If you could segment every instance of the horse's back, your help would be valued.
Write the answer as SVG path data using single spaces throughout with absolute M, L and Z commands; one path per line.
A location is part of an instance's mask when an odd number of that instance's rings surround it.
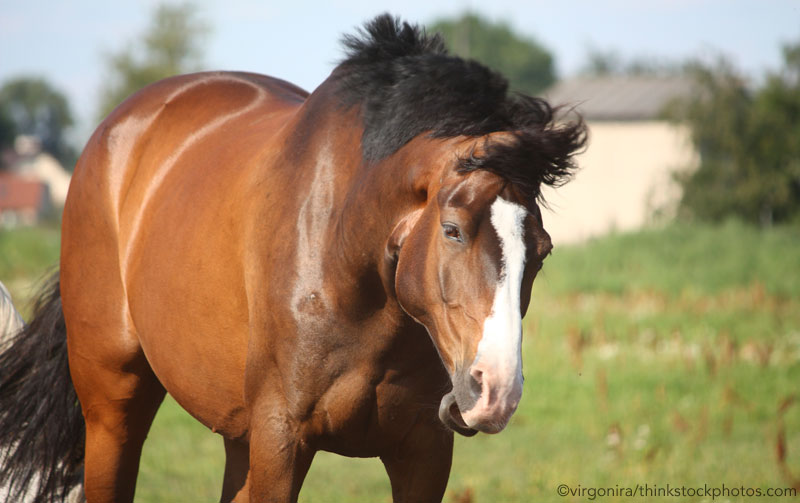
M 213 178 L 236 176 L 228 168 L 244 173 L 243 166 L 260 153 L 270 141 L 270 135 L 281 128 L 307 96 L 305 91 L 285 81 L 257 74 L 226 72 L 215 72 L 177 76 L 157 82 L 134 94 L 114 110 L 94 133 L 77 164 L 70 189 L 71 194 L 65 211 L 83 212 L 86 207 L 109 213 L 120 243 L 133 237 L 140 212 L 146 210 L 147 204 L 169 178 L 199 179 L 210 183 Z
M 252 191 L 254 167 L 265 162 L 280 131 L 302 103 L 307 93 L 289 83 L 260 75 L 241 73 L 202 73 L 171 78 L 149 86 L 122 103 L 98 128 L 78 161 L 64 213 L 62 253 L 62 289 L 67 322 L 78 329 L 70 332 L 71 347 L 99 352 L 98 358 L 125 363 L 127 357 L 143 351 L 151 367 L 170 393 L 207 425 L 237 434 L 244 424 L 235 418 L 242 409 L 241 397 L 247 342 L 247 311 L 242 260 L 248 200 L 245 194 Z M 215 375 L 198 375 L 202 368 L 219 370 Z M 193 396 L 205 396 L 203 404 L 189 404 Z M 171 364 L 176 361 L 195 361 L 196 367 Z

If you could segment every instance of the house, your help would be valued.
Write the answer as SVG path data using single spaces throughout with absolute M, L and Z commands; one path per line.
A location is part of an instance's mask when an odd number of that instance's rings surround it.
M 550 208 L 543 211 L 545 226 L 556 244 L 576 242 L 615 231 L 634 230 L 672 215 L 680 196 L 680 190 L 673 178 L 674 172 L 689 169 L 697 165 L 698 157 L 691 144 L 688 129 L 665 119 L 662 111 L 674 100 L 689 97 L 693 91 L 691 81 L 683 77 L 629 76 L 603 76 L 599 77 L 582 77 L 564 80 L 545 92 L 545 97 L 551 104 L 572 107 L 583 117 L 589 128 L 589 147 L 576 158 L 581 169 L 570 183 L 556 190 L 544 189 L 544 196 Z
M 34 225 L 45 215 L 52 212 L 54 208 L 62 208 L 65 202 L 71 176 L 53 156 L 41 150 L 41 143 L 37 137 L 21 135 L 15 139 L 14 147 L 3 152 L 1 161 L 4 166 L 0 173 L 0 227 L 12 227 L 24 225 Z
M 48 185 L 40 181 L 9 172 L 0 172 L 0 227 L 13 227 L 21 225 L 34 225 L 45 214 L 50 210 L 51 206 Z
M 71 176 L 52 155 L 42 150 L 40 140 L 34 136 L 20 135 L 15 139 L 14 150 L 10 164 L 10 171 L 27 178 L 45 183 L 49 189 L 50 203 L 55 207 L 63 208 L 66 198 Z

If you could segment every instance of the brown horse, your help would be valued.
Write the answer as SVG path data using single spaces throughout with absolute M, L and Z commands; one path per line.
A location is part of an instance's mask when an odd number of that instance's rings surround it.
M 349 55 L 312 95 L 277 78 L 245 73 L 205 73 L 175 77 L 151 85 L 122 103 L 98 128 L 78 161 L 63 217 L 60 286 L 41 307 L 51 315 L 50 360 L 66 362 L 59 302 L 63 301 L 69 369 L 81 409 L 68 400 L 60 415 L 85 419 L 85 490 L 88 502 L 132 502 L 142 444 L 166 391 L 205 426 L 225 437 L 226 460 L 222 501 L 295 501 L 316 451 L 325 450 L 348 456 L 379 457 L 387 469 L 395 502 L 441 501 L 451 466 L 453 431 L 468 435 L 502 431 L 516 408 L 522 394 L 521 319 L 529 304 L 532 283 L 551 247 L 537 204 L 540 185 L 563 182 L 573 167 L 571 157 L 585 142 L 583 123 L 556 123 L 551 107 L 542 100 L 508 93 L 505 79 L 479 64 L 447 55 L 439 38 L 385 15 L 367 24 L 360 36 L 344 38 Z M 74 443 L 40 462 L 51 464 L 43 486 L 54 495 L 74 481 L 67 472 L 80 464 L 83 429 L 74 428 L 59 445 Z M 51 393 L 73 394 L 64 375 L 48 380 Z M 10 347 L 0 364 L 25 360 Z M 28 428 L 59 419 L 53 411 L 48 419 L 27 419 Z M 10 437 L 7 415 L 0 441 Z

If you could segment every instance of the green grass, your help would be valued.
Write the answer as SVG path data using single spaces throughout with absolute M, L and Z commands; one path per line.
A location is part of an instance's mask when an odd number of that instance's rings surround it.
M 789 487 L 790 481 L 782 474 L 776 453 L 779 443 L 786 450 L 784 465 L 800 479 L 800 400 L 780 415 L 779 408 L 790 396 L 800 397 L 800 229 L 780 228 L 762 231 L 731 223 L 721 227 L 681 226 L 606 237 L 580 246 L 557 248 L 534 286 L 533 302 L 526 318 L 523 352 L 526 379 L 523 400 L 509 427 L 501 435 L 458 438 L 446 502 L 588 501 L 590 497 L 559 497 L 555 491 L 560 483 L 576 488 L 680 485 L 747 488 Z M 137 493 L 137 502 L 216 501 L 220 493 L 223 458 L 222 441 L 192 419 L 169 399 L 160 411 L 145 448 Z M 357 460 L 319 453 L 301 493 L 301 502 L 390 502 L 389 483 L 378 460 Z M 665 501 L 665 497 L 639 498 L 608 496 L 597 501 Z M 676 501 L 711 501 L 711 498 L 684 498 L 666 498 Z M 714 501 L 748 501 L 752 499 L 728 497 Z M 778 442 L 781 423 L 786 440 Z
M 0 229 L 0 279 L 6 286 L 11 294 L 17 308 L 24 314 L 28 313 L 29 302 L 36 292 L 38 281 L 52 268 L 58 266 L 60 243 L 60 230 L 58 225 L 53 224 L 48 226 L 34 227 L 26 227 L 14 229 Z
M 549 291 L 555 294 L 607 293 L 616 295 L 650 290 L 674 298 L 683 295 L 719 294 L 731 290 L 747 289 L 755 285 L 762 287 L 766 293 L 783 298 L 800 298 L 800 280 L 796 274 L 800 267 L 800 227 L 783 227 L 761 230 L 732 221 L 720 226 L 675 224 L 666 228 L 608 236 L 579 247 L 557 247 L 546 263 L 543 273 Z

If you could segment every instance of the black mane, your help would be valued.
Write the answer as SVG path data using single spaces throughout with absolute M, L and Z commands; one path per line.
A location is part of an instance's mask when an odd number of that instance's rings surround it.
M 440 35 L 427 35 L 423 30 L 384 13 L 366 24 L 357 36 L 347 35 L 343 40 L 348 54 L 334 72 L 338 85 L 338 94 L 345 106 L 360 105 L 363 123 L 362 150 L 365 161 L 375 161 L 388 157 L 416 136 L 428 131 L 431 137 L 442 138 L 464 135 L 476 137 L 506 130 L 514 135 L 515 141 L 488 145 L 485 155 L 463 159 L 460 170 L 486 169 L 498 173 L 533 196 L 538 198 L 540 184 L 559 185 L 567 181 L 575 167 L 571 156 L 585 145 L 586 129 L 582 121 L 558 124 L 553 109 L 544 99 L 509 93 L 507 79 L 477 62 L 448 55 Z

